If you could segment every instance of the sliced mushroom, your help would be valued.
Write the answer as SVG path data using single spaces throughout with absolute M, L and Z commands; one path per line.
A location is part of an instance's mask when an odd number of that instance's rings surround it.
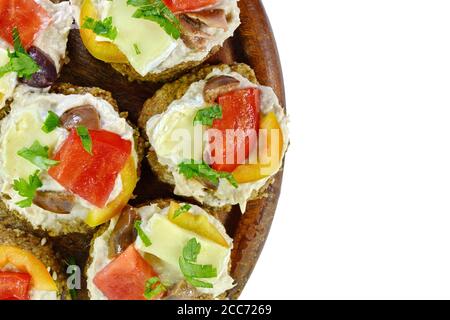
M 72 194 L 67 192 L 53 191 L 40 191 L 38 190 L 33 200 L 33 203 L 38 206 L 45 210 L 61 214 L 69 214 L 74 206 L 75 202 L 75 196 Z
M 206 10 L 194 12 L 185 13 L 189 18 L 200 21 L 206 26 L 214 28 L 220 28 L 224 30 L 228 30 L 228 23 L 226 18 L 225 11 L 221 9 L 213 9 L 211 10 Z
M 82 125 L 90 129 L 96 130 L 100 128 L 100 119 L 99 115 L 97 111 L 93 106 L 89 105 L 83 105 L 81 106 L 72 108 L 66 111 L 62 114 L 60 118 L 61 126 L 67 129 L 70 129 Z
M 192 286 L 184 280 L 179 282 L 168 291 L 166 296 L 165 299 L 168 300 L 195 300 L 200 299 L 202 298 L 202 294 Z
M 218 96 L 234 90 L 238 88 L 240 84 L 240 81 L 233 77 L 229 76 L 222 76 L 224 75 L 215 77 L 209 79 L 206 84 L 203 91 L 204 99 L 206 103 L 213 103 L 217 100 Z
M 198 20 L 192 19 L 184 14 L 178 16 L 181 26 L 181 36 L 183 40 L 187 47 L 197 50 L 201 50 L 205 48 L 207 42 L 212 36 L 202 30 L 206 26 Z
M 111 234 L 109 242 L 109 257 L 112 258 L 124 251 L 127 248 L 136 240 L 137 233 L 134 227 L 135 221 L 139 220 L 139 216 L 134 208 L 130 206 L 126 206 L 122 211 L 121 215 Z

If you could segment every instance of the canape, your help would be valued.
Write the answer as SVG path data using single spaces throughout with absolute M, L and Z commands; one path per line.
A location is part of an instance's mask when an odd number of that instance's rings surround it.
M 211 207 L 225 209 L 238 203 L 244 213 L 247 202 L 264 196 L 264 192 L 282 166 L 284 156 L 289 142 L 288 138 L 287 117 L 272 89 L 258 84 L 253 71 L 249 66 L 242 64 L 205 67 L 170 84 L 166 84 L 145 103 L 139 121 L 140 126 L 146 134 L 151 146 L 147 156 L 149 163 L 159 179 L 174 186 L 174 193 L 181 196 L 193 198 L 199 202 Z
M 51 86 L 57 78 L 62 66 L 66 60 L 66 47 L 69 31 L 73 21 L 72 13 L 68 2 L 54 3 L 48 0 L 0 0 L 0 108 L 3 108 L 6 102 L 12 95 L 17 83 L 24 83 L 32 87 L 45 88 Z
M 187 203 L 179 203 L 172 200 L 160 200 L 138 208 L 126 207 L 120 217 L 115 218 L 98 232 L 92 243 L 87 271 L 87 287 L 92 300 L 144 300 L 167 299 L 205 299 L 224 298 L 227 291 L 235 285 L 230 275 L 232 240 L 227 234 L 221 223 L 200 207 Z
M 45 238 L 41 239 L 19 230 L 6 228 L 0 224 L 0 300 L 55 300 L 68 298 L 66 291 L 66 279 L 61 262 Z
M 106 222 L 121 211 L 131 197 L 137 181 L 139 145 L 136 132 L 119 113 L 115 102 L 109 93 L 101 89 L 76 87 L 68 84 L 53 86 L 52 93 L 45 93 L 38 91 L 30 91 L 28 87 L 22 86 L 17 88 L 8 114 L 2 119 L 0 137 L 0 182 L 2 215 L 14 216 L 23 222 L 27 229 L 42 230 L 52 236 L 57 236 L 72 233 L 87 233 L 93 231 L 96 226 Z
M 199 65 L 220 48 L 226 40 L 231 37 L 240 24 L 238 0 L 116 0 L 112 1 L 104 0 L 70 0 L 77 11 L 76 15 L 82 40 L 87 49 L 95 58 L 111 64 L 115 70 L 128 77 L 130 81 L 137 80 L 157 82 L 172 78 L 184 71 Z

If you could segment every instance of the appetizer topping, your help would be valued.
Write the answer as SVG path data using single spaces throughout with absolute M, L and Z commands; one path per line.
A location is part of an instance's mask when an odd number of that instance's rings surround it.
M 35 73 L 39 70 L 39 67 L 33 59 L 28 55 L 23 46 L 20 38 L 18 29 L 14 28 L 12 31 L 13 36 L 14 48 L 13 52 L 8 51 L 9 63 L 1 67 L 0 68 L 0 77 L 8 73 L 12 72 L 16 72 L 19 78 L 26 78 L 28 79 Z
M 171 202 L 168 214 L 168 217 L 171 222 L 184 229 L 189 230 L 224 247 L 228 249 L 229 245 L 221 233 L 217 229 L 208 219 L 206 215 L 189 213 L 189 210 L 193 207 L 187 204 L 180 207 L 180 205 L 175 202 Z M 183 212 L 180 216 L 176 213 L 181 211 Z
M 92 140 L 90 134 L 88 130 L 85 126 L 77 126 L 76 128 L 76 132 L 80 138 L 83 146 L 84 150 L 91 155 L 92 155 Z
M 208 27 L 219 28 L 224 30 L 228 30 L 228 23 L 226 18 L 225 11 L 221 9 L 215 9 L 211 10 L 207 10 L 192 12 L 185 13 L 189 18 L 198 20 Z
M 33 199 L 33 204 L 34 204 L 45 210 L 60 214 L 69 214 L 72 210 L 75 204 L 75 197 L 72 193 L 57 191 L 44 191 L 38 190 L 35 195 Z
M 149 20 L 155 22 L 160 25 L 161 28 L 174 39 L 180 39 L 180 23 L 177 18 L 172 12 L 164 3 L 162 0 L 128 0 L 127 4 L 138 8 L 133 15 L 134 18 L 139 18 Z
M 192 207 L 191 205 L 187 204 L 184 205 L 180 207 L 181 208 L 176 209 L 172 217 L 173 217 L 173 219 L 177 218 L 179 216 L 184 213 L 189 212 L 189 211 Z
M 252 133 L 256 135 L 259 128 L 260 98 L 260 93 L 259 89 L 254 88 L 240 89 L 218 96 L 218 102 L 222 107 L 223 118 L 214 120 L 212 128 L 222 133 L 222 141 L 216 141 L 216 137 L 212 133 L 209 141 L 210 153 L 212 161 L 211 167 L 215 170 L 225 172 L 232 172 L 239 164 L 243 164 L 251 152 L 257 144 L 256 136 L 252 141 L 251 136 L 246 136 Z M 230 130 L 236 134 L 231 138 L 233 143 L 230 143 L 230 138 L 227 132 Z M 243 139 L 239 137 L 239 133 L 246 135 Z
M 202 180 L 206 180 L 216 186 L 219 184 L 219 179 L 223 178 L 227 180 L 230 184 L 237 188 L 238 185 L 233 176 L 228 172 L 223 172 L 217 171 L 213 169 L 207 164 L 205 162 L 199 163 L 194 160 L 189 160 L 183 162 L 178 165 L 180 173 L 184 175 L 187 179 L 198 178 Z
M 35 257 L 32 253 L 13 246 L 0 245 L 0 270 L 6 266 L 11 265 L 20 272 L 28 274 L 31 276 L 31 286 L 30 288 L 38 290 L 55 291 L 57 290 L 56 284 L 50 275 L 45 265 Z
M 141 226 L 142 222 L 140 221 L 136 221 L 134 225 L 135 228 L 137 232 L 139 237 L 144 245 L 145 246 L 147 247 L 151 245 L 152 244 L 151 241 L 147 235 L 142 229 Z
M 61 126 L 69 130 L 79 126 L 83 126 L 87 128 L 92 130 L 96 130 L 100 129 L 101 125 L 100 121 L 100 117 L 96 109 L 91 105 L 82 105 L 84 106 L 75 107 L 68 110 L 64 112 L 61 116 L 59 120 L 61 124 Z
M 179 19 L 182 31 L 182 35 L 181 36 L 186 46 L 191 49 L 197 50 L 201 50 L 205 48 L 207 43 L 210 38 L 211 40 L 211 35 L 206 32 L 202 30 L 204 26 L 204 24 L 198 20 L 193 19 L 186 15 L 179 15 Z
M 196 11 L 203 8 L 208 7 L 215 5 L 218 1 L 219 0 L 163 0 L 164 2 L 172 12 L 178 13 L 185 12 Z
M 80 34 L 81 38 L 87 49 L 94 57 L 103 61 L 111 63 L 127 63 L 128 61 L 127 57 L 122 53 L 116 45 L 110 42 L 102 41 L 97 41 L 97 35 L 92 30 L 80 28 Z M 80 14 L 80 21 L 85 21 L 88 19 L 98 20 L 98 15 L 96 9 L 90 0 L 84 0 L 81 7 Z
M 50 19 L 45 9 L 34 1 L 26 0 L 0 0 L 0 37 L 12 45 L 15 43 L 12 36 L 13 28 L 16 27 L 20 30 L 20 36 L 23 42 L 24 48 L 29 48 L 32 44 L 38 32 L 46 26 Z
M 129 157 L 124 167 L 120 173 L 120 177 L 122 184 L 122 191 L 115 199 L 108 203 L 106 207 L 100 209 L 96 208 L 91 210 L 88 215 L 86 219 L 86 223 L 91 227 L 95 227 L 104 223 L 108 221 L 112 218 L 125 207 L 129 200 L 131 198 L 137 182 L 137 171 L 135 163 L 133 157 Z
M 109 241 L 109 257 L 112 258 L 121 253 L 133 243 L 136 239 L 137 233 L 135 226 L 135 221 L 139 218 L 137 213 L 135 209 L 130 206 L 126 206 L 123 210 L 111 234 Z
M 80 27 L 86 29 L 91 30 L 96 34 L 103 37 L 113 40 L 117 37 L 117 28 L 113 26 L 112 21 L 112 17 L 108 17 L 103 20 L 104 21 L 95 20 L 91 17 L 87 17 L 84 21 L 83 25 Z
M 100 208 L 104 207 L 114 186 L 116 179 L 118 175 L 124 167 L 131 153 L 131 142 L 123 139 L 118 135 L 109 131 L 99 130 L 79 130 L 84 127 L 78 127 L 77 130 L 72 129 L 68 137 L 57 152 L 53 159 L 61 162 L 49 170 L 49 174 L 58 182 L 68 190 L 79 196 Z M 91 144 L 90 148 L 86 133 L 90 138 Z M 92 154 L 85 150 L 91 149 Z
M 167 300 L 195 300 L 200 298 L 202 294 L 186 281 L 179 281 L 178 283 L 169 290 L 165 298 Z
M 198 279 L 200 278 L 213 278 L 217 277 L 217 269 L 210 265 L 203 265 L 195 264 L 201 249 L 201 245 L 194 237 L 188 241 L 186 245 L 183 249 L 183 253 L 179 260 L 179 265 L 182 272 L 188 283 L 195 287 L 208 288 L 213 288 L 213 285 L 210 283 Z
M 204 99 L 206 103 L 215 103 L 218 97 L 231 91 L 238 89 L 240 85 L 240 81 L 234 77 L 222 75 L 223 76 L 218 76 L 208 79 L 205 85 L 203 93 Z
M 0 272 L 0 300 L 29 300 L 29 294 L 31 278 L 30 274 L 18 272 Z
M 29 176 L 28 181 L 22 178 L 14 181 L 13 189 L 21 196 L 26 198 L 16 203 L 19 207 L 25 208 L 26 207 L 30 207 L 35 196 L 37 189 L 43 185 L 39 177 L 39 171 L 36 171 L 34 174 Z
M 37 72 L 33 73 L 30 79 L 26 77 L 20 81 L 32 87 L 41 88 L 45 88 L 50 86 L 56 81 L 58 76 L 57 72 L 56 67 L 53 61 L 47 54 L 37 47 L 33 46 L 28 50 L 28 55 L 32 58 L 37 65 L 39 69 Z
M 37 167 L 41 169 L 46 170 L 53 166 L 57 165 L 59 162 L 48 158 L 49 148 L 46 146 L 42 146 L 37 140 L 28 148 L 22 148 L 16 153 L 21 157 L 27 160 L 32 163 Z
M 160 279 L 157 277 L 153 277 L 147 281 L 145 290 L 144 295 L 147 300 L 152 300 L 156 298 L 161 297 L 163 293 L 167 292 L 167 288 L 162 284 Z
M 147 292 L 147 281 L 157 276 L 155 272 L 134 247 L 134 245 L 130 245 L 126 250 L 111 262 L 94 277 L 93 282 L 107 298 L 111 300 L 144 300 L 147 298 L 143 295 Z M 157 282 L 153 285 L 157 286 Z
M 213 122 L 213 120 L 222 118 L 222 109 L 220 105 L 214 105 L 216 106 L 209 107 L 198 111 L 193 121 L 194 125 L 199 123 L 203 125 L 210 126 L 212 126 Z
M 56 129 L 60 124 L 60 120 L 57 114 L 52 111 L 49 111 L 47 116 L 41 129 L 42 129 L 43 132 L 48 133 L 49 133 Z

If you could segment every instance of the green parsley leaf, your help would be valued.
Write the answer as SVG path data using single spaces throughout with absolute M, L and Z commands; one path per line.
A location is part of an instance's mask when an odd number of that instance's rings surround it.
M 151 300 L 167 290 L 167 288 L 162 284 L 160 279 L 157 277 L 151 277 L 146 283 L 145 289 L 144 296 L 146 299 Z
M 22 148 L 16 153 L 21 157 L 27 160 L 32 163 L 36 166 L 41 169 L 46 170 L 53 166 L 57 165 L 60 161 L 49 159 L 48 154 L 49 148 L 46 146 L 42 146 L 39 141 L 36 140 L 29 148 Z
M 56 129 L 60 124 L 60 120 L 57 114 L 52 111 L 49 111 L 47 116 L 41 129 L 46 133 L 49 133 Z
M 187 204 L 184 205 L 176 210 L 173 216 L 173 218 L 176 218 L 182 214 L 188 212 L 192 207 L 191 205 Z
M 203 265 L 195 264 L 196 261 L 201 249 L 201 245 L 195 238 L 191 238 L 183 249 L 183 254 L 179 259 L 179 265 L 182 272 L 187 281 L 195 287 L 213 288 L 213 284 L 206 282 L 197 279 L 200 278 L 213 278 L 217 277 L 217 269 L 211 265 Z
M 88 153 L 92 155 L 92 140 L 88 130 L 85 126 L 78 126 L 76 129 L 76 131 L 80 138 L 82 142 L 82 144 L 84 148 Z
M 149 20 L 158 23 L 163 30 L 169 35 L 176 40 L 180 38 L 181 34 L 181 27 L 180 23 L 178 19 L 170 9 L 166 6 L 162 0 L 128 0 L 127 4 L 138 8 L 133 15 L 134 18 L 139 18 Z
M 28 79 L 35 73 L 40 69 L 36 63 L 26 52 L 21 42 L 19 33 L 17 28 L 15 26 L 12 32 L 13 36 L 14 48 L 15 51 L 13 52 L 8 51 L 9 62 L 5 65 L 0 67 L 0 77 L 1 77 L 8 73 L 12 72 L 16 72 L 19 78 L 24 78 Z
M 89 17 L 87 17 L 84 22 L 81 28 L 86 29 L 92 30 L 95 34 L 105 37 L 111 40 L 115 40 L 117 36 L 118 33 L 117 28 L 112 25 L 112 17 L 108 17 L 106 18 L 102 21 L 98 20 L 94 20 L 93 18 Z
M 200 252 L 201 248 L 201 244 L 194 238 L 191 238 L 183 249 L 183 256 L 186 261 L 191 262 L 195 262 L 197 261 L 197 257 Z
M 213 106 L 199 110 L 196 114 L 193 121 L 194 125 L 198 123 L 209 126 L 213 126 L 213 120 L 218 119 L 222 119 L 222 109 L 220 105 L 215 105 Z
M 188 179 L 197 178 L 195 177 L 206 179 L 212 183 L 218 185 L 220 177 L 226 179 L 233 187 L 237 188 L 238 184 L 234 177 L 233 177 L 231 173 L 225 172 L 220 172 L 213 169 L 207 164 L 205 162 L 199 163 L 194 160 L 188 160 L 183 162 L 178 165 L 180 174 L 181 173 Z
M 36 193 L 36 190 L 42 186 L 42 183 L 39 177 L 39 173 L 38 169 L 34 174 L 29 176 L 28 181 L 22 178 L 18 180 L 14 180 L 13 189 L 18 192 L 20 196 L 27 198 L 16 203 L 18 205 L 23 208 L 32 206 L 32 201 Z
M 141 52 L 137 44 L 135 43 L 133 46 L 137 55 L 140 55 L 141 53 Z
M 145 246 L 147 247 L 151 245 L 152 243 L 148 236 L 147 235 L 143 230 L 141 227 L 142 221 L 138 220 L 137 222 L 136 220 L 134 226 L 137 232 L 139 237 L 142 241 Z

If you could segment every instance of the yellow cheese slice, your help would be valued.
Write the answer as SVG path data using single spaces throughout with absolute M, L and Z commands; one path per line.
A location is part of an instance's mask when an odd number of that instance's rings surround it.
M 15 72 L 11 72 L 6 74 L 1 77 L 0 78 L 0 109 L 4 107 L 6 100 L 12 96 L 15 87 L 17 83 L 17 75 Z M 1 48 L 0 49 L 0 66 L 4 66 L 5 65 L 9 62 L 9 58 L 7 54 L 7 51 Z
M 28 110 L 21 113 L 18 118 L 10 120 L 15 122 L 9 126 L 2 144 L 2 155 L 4 162 L 4 169 L 6 174 L 14 178 L 20 177 L 25 178 L 34 173 L 39 168 L 27 160 L 17 155 L 17 152 L 24 147 L 30 147 L 36 139 L 43 145 L 49 147 L 50 151 L 57 145 L 58 137 L 56 130 L 48 134 L 43 132 L 41 128 L 44 122 L 40 119 L 38 111 L 34 110 Z
M 157 257 L 173 267 L 179 269 L 179 259 L 182 255 L 183 249 L 190 239 L 195 238 L 201 245 L 201 250 L 197 258 L 197 264 L 202 264 L 211 265 L 217 268 L 217 274 L 220 275 L 228 266 L 227 262 L 231 250 L 200 236 L 195 233 L 180 227 L 174 224 L 165 216 L 158 214 L 154 214 L 145 227 L 144 230 L 151 240 L 152 244 L 146 248 L 140 240 L 136 244 L 139 250 L 149 253 Z M 214 282 L 214 279 L 210 279 L 210 282 Z
M 138 8 L 127 4 L 127 0 L 115 0 L 110 4 L 107 16 L 111 16 L 113 25 L 117 28 L 118 33 L 117 37 L 113 41 L 126 56 L 133 67 L 138 73 L 144 76 L 152 70 L 168 57 L 176 46 L 176 41 L 165 32 L 157 23 L 144 19 L 132 17 Z

